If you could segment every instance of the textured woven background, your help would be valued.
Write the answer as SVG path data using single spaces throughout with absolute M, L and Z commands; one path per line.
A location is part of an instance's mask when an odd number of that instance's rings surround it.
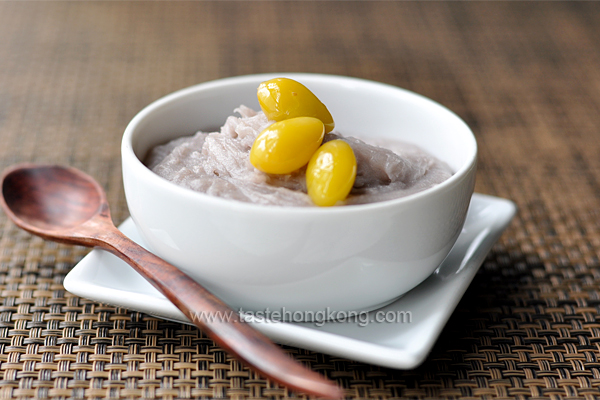
M 458 113 L 475 131 L 480 147 L 477 191 L 513 199 L 521 211 L 489 256 L 426 362 L 414 371 L 398 371 L 286 347 L 293 356 L 343 385 L 349 398 L 595 398 L 600 394 L 600 265 L 600 3 L 560 2 L 422 2 L 218 2 L 0 2 L 0 167 L 26 161 L 63 163 L 80 168 L 97 178 L 107 190 L 115 223 L 127 218 L 120 173 L 119 142 L 126 123 L 144 106 L 168 92 L 208 80 L 249 73 L 299 71 L 349 75 L 390 83 L 431 97 Z M 193 328 L 77 298 L 64 291 L 61 280 L 88 250 L 49 243 L 20 231 L 0 213 L 0 398 L 191 397 L 282 399 L 290 393 L 248 371 Z

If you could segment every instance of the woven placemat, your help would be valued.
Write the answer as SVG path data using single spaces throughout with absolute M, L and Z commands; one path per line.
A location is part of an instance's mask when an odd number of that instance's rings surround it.
M 207 80 L 248 73 L 299 71 L 357 76 L 397 85 L 433 98 L 459 114 L 475 131 L 480 148 L 477 191 L 515 200 L 521 212 L 491 252 L 425 363 L 413 371 L 398 371 L 285 346 L 296 360 L 340 383 L 349 398 L 548 398 L 591 399 L 600 396 L 599 325 L 600 102 L 600 4 L 592 2 L 438 2 L 334 2 L 0 2 L 0 167 L 27 161 L 59 163 L 75 166 L 94 176 L 106 188 L 116 224 L 128 216 L 122 188 L 119 151 L 120 137 L 128 121 L 146 104 L 172 91 Z M 89 250 L 49 243 L 19 230 L 0 212 L 0 398 L 234 398 L 279 399 L 296 395 L 252 373 L 194 328 L 76 297 L 63 290 L 62 279 Z

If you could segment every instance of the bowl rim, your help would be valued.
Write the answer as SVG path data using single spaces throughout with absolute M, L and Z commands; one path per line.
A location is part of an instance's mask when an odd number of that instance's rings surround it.
M 126 126 L 122 139 L 121 146 L 122 167 L 124 172 L 125 166 L 129 165 L 132 169 L 132 173 L 153 181 L 165 190 L 172 191 L 178 196 L 182 196 L 191 201 L 206 203 L 219 207 L 226 207 L 234 211 L 273 214 L 292 214 L 301 216 L 316 214 L 320 215 L 327 214 L 348 214 L 370 210 L 387 209 L 393 207 L 405 206 L 440 192 L 444 192 L 451 189 L 469 176 L 476 167 L 477 162 L 478 148 L 475 136 L 469 126 L 455 113 L 446 107 L 431 99 L 409 90 L 385 83 L 354 77 L 314 73 L 267 73 L 244 75 L 224 78 L 208 81 L 177 90 L 158 99 L 149 104 L 137 113 Z M 304 77 L 315 81 L 324 80 L 328 81 L 335 80 L 341 83 L 353 83 L 359 85 L 367 85 L 386 90 L 394 90 L 438 108 L 454 117 L 465 129 L 471 145 L 471 151 L 466 162 L 449 178 L 441 183 L 427 189 L 400 198 L 371 203 L 341 206 L 322 207 L 274 206 L 246 202 L 214 196 L 180 186 L 158 175 L 144 165 L 134 152 L 132 142 L 134 133 L 137 127 L 148 115 L 178 99 L 197 92 L 225 86 L 271 79 L 276 77 L 284 77 L 301 81 Z M 133 161 L 128 163 L 125 159 Z

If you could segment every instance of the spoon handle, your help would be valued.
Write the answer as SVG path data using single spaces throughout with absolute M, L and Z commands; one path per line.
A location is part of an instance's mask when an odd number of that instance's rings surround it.
M 132 241 L 112 226 L 110 230 L 96 236 L 99 246 L 121 258 L 143 276 L 185 314 L 188 319 L 220 345 L 269 378 L 291 388 L 322 397 L 338 399 L 342 397 L 342 390 L 330 381 L 296 361 L 264 335 L 242 320 L 237 313 L 215 296 L 180 270 Z

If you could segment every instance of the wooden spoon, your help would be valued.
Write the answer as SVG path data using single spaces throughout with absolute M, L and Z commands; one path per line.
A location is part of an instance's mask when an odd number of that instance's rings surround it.
M 206 333 L 216 342 L 265 376 L 290 388 L 310 394 L 328 398 L 342 398 L 342 390 L 330 381 L 297 362 L 263 335 L 241 320 L 239 315 L 195 281 L 175 267 L 149 252 L 126 237 L 113 225 L 106 197 L 101 187 L 94 179 L 78 170 L 69 167 L 22 164 L 8 169 L 2 174 L 0 202 L 8 216 L 21 228 L 45 239 L 70 244 L 102 248 L 114 254 L 129 264 L 151 283 L 175 305 L 197 326 Z M 217 316 L 231 315 L 231 320 L 199 318 L 200 312 Z

